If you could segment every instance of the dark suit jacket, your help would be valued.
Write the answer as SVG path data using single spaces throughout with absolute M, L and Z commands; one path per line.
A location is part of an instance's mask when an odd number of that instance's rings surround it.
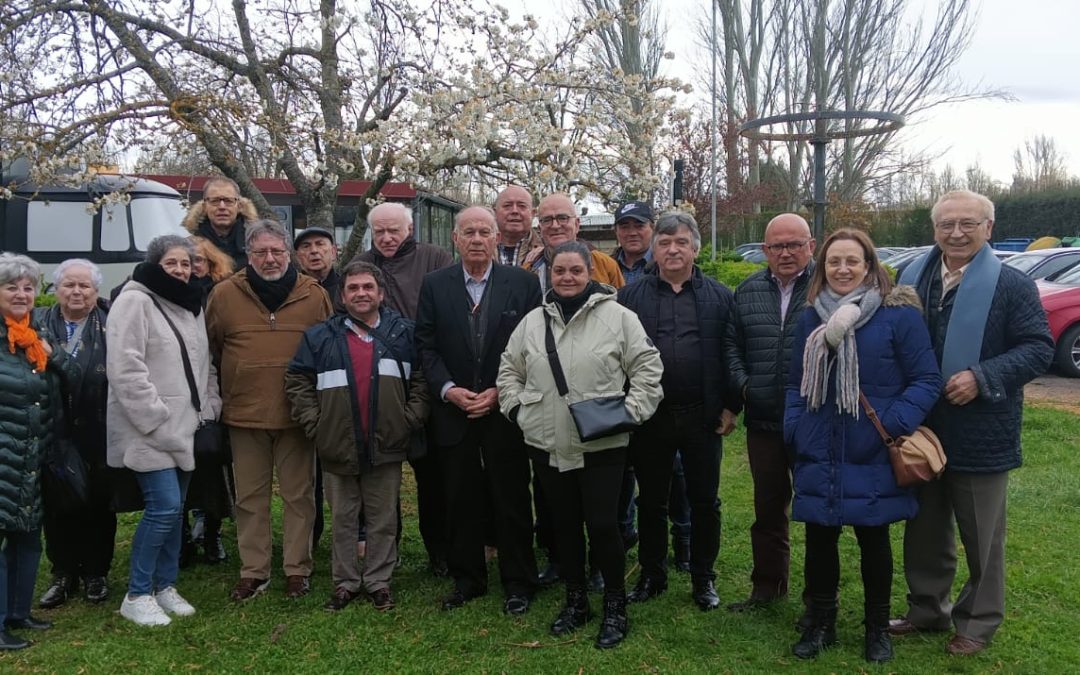
M 477 392 L 494 386 L 502 353 L 516 325 L 531 310 L 541 304 L 542 298 L 538 279 L 534 274 L 519 268 L 494 264 L 486 289 L 488 321 L 482 352 L 474 355 L 469 324 L 470 298 L 465 288 L 463 268 L 461 262 L 427 274 L 422 283 L 416 321 L 416 345 L 432 396 L 431 426 L 434 438 L 428 438 L 438 445 L 447 446 L 457 444 L 465 434 L 467 417 L 458 407 L 441 399 L 441 390 L 448 381 Z

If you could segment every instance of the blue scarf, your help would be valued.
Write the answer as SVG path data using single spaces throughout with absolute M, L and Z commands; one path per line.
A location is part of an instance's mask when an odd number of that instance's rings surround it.
M 948 326 L 941 364 L 942 375 L 946 381 L 954 374 L 979 363 L 986 322 L 1000 273 L 1002 263 L 993 253 L 989 244 L 984 244 L 983 248 L 976 254 L 962 276 L 953 304 Z M 901 276 L 900 283 L 916 286 L 921 295 L 929 291 L 931 275 L 939 274 L 941 250 L 936 246 L 905 269 Z M 928 310 L 927 304 L 924 297 L 924 311 Z

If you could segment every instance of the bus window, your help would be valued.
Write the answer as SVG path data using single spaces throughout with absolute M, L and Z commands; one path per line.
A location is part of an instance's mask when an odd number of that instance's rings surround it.
M 130 247 L 129 231 L 126 205 L 121 204 L 105 204 L 101 210 L 101 250 L 106 251 L 128 251 Z
M 74 252 L 89 252 L 93 250 L 93 214 L 87 210 L 88 204 L 84 201 L 69 202 L 57 201 L 32 201 L 27 206 L 27 253 L 32 257 L 35 252 L 69 251 Z
M 145 251 L 148 244 L 151 240 L 159 236 L 169 234 L 184 236 L 190 236 L 181 224 L 186 212 L 178 200 L 174 199 L 154 197 L 139 197 L 131 200 L 130 204 L 131 216 L 133 227 L 135 248 L 141 251 Z

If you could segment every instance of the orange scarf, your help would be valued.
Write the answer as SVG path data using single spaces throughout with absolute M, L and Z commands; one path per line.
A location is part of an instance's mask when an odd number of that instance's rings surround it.
M 36 331 L 30 327 L 30 314 L 28 313 L 20 320 L 15 320 L 8 316 L 4 316 L 8 331 L 9 353 L 16 354 L 16 347 L 23 348 L 28 359 L 38 372 L 42 372 L 46 369 L 47 356 Z

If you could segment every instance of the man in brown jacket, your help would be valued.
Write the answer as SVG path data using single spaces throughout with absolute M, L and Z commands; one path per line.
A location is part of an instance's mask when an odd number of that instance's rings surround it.
M 311 543 L 314 514 L 314 450 L 291 415 L 283 384 L 286 366 L 295 353 L 305 330 L 333 314 L 328 295 L 313 278 L 299 274 L 290 263 L 291 241 L 286 231 L 276 221 L 258 220 L 247 226 L 245 241 L 250 265 L 214 287 L 207 306 L 207 330 L 212 352 L 221 377 L 222 419 L 228 426 L 234 461 L 237 537 L 242 566 L 240 579 L 230 595 L 235 601 L 247 600 L 266 590 L 269 584 L 271 561 L 271 500 L 274 469 L 277 469 L 280 494 L 283 502 L 283 557 L 287 597 L 296 598 L 307 594 L 312 566 Z

